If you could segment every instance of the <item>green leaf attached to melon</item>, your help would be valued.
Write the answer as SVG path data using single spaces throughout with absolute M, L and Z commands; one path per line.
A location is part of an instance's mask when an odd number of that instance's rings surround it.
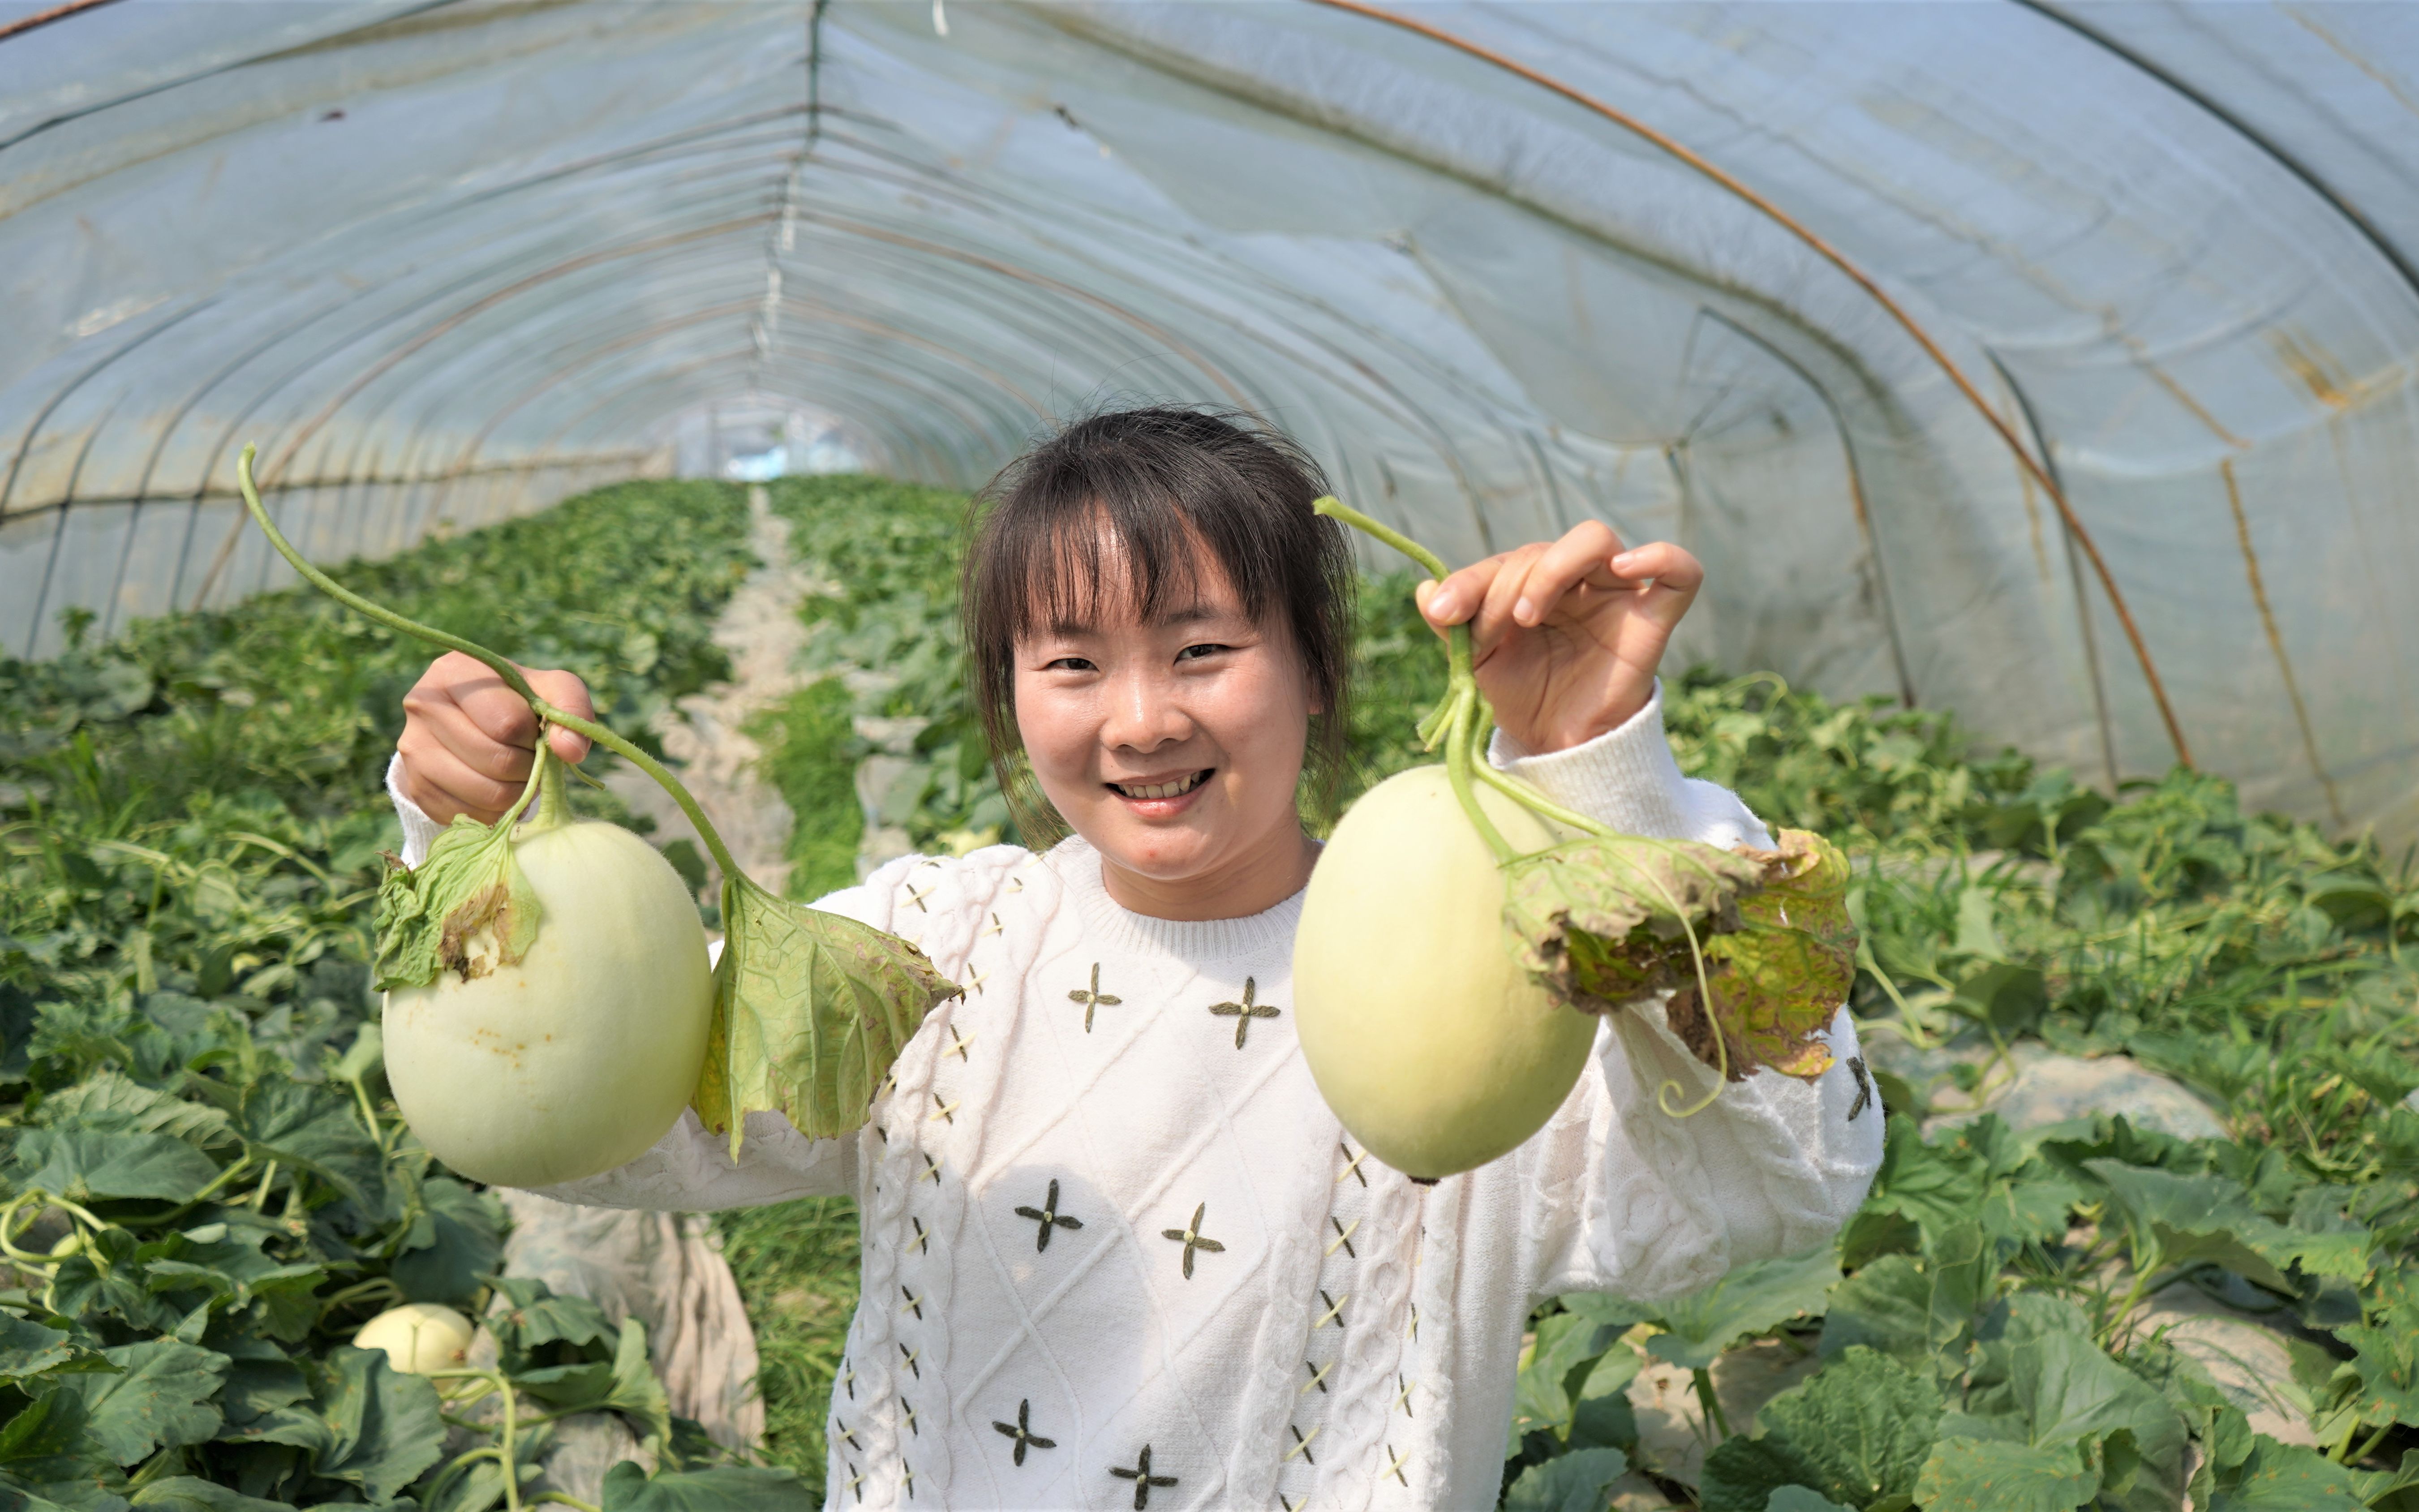
M 492 826 L 460 814 L 436 838 L 420 867 L 407 867 L 392 857 L 378 892 L 375 985 L 380 991 L 426 986 L 449 970 L 468 981 L 521 960 L 535 940 L 542 913 L 533 890 L 514 856 L 514 841 L 532 795 L 546 795 L 531 827 L 550 826 L 563 818 L 559 794 L 558 760 L 549 748 L 544 750 L 530 787 Z
M 932 1006 L 963 991 L 937 973 L 920 951 L 907 942 L 853 919 L 789 903 L 741 878 L 727 879 L 721 902 L 727 935 L 715 976 L 716 992 L 705 1064 L 693 1105 L 708 1131 L 727 1134 L 735 1158 L 749 1111 L 778 1111 L 809 1138 L 833 1137 L 863 1126 L 873 1096 L 900 1052 Z

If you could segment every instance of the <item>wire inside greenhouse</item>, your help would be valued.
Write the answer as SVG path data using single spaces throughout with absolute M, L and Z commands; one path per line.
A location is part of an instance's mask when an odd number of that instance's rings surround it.
M 1624 1512 L 2415 1512 L 2419 1502 L 2419 12 L 2378 5 L 952 0 L 0 0 L 0 1501 L 37 1509 L 1465 1506 Z

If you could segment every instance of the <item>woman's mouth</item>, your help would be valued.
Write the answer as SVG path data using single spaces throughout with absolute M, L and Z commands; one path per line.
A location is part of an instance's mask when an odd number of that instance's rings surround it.
M 1215 768 L 1205 768 L 1170 780 L 1156 782 L 1111 782 L 1105 785 L 1124 798 L 1136 801 L 1154 802 L 1177 799 L 1194 792 L 1210 778 Z

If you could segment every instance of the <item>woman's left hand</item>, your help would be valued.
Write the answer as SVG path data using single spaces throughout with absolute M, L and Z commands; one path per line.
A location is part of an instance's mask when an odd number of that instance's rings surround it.
M 1422 613 L 1438 631 L 1467 622 L 1471 628 L 1476 679 L 1505 733 L 1533 754 L 1570 748 L 1620 726 L 1649 703 L 1663 647 L 1703 584 L 1703 567 L 1687 549 L 1664 541 L 1627 550 L 1609 525 L 1589 520 L 1554 542 L 1531 544 L 1472 564 L 1417 589 Z

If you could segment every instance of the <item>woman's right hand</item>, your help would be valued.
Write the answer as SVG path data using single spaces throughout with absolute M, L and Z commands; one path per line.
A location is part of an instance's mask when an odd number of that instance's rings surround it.
M 440 825 L 465 813 L 484 824 L 494 824 L 520 796 L 532 768 L 537 718 L 525 702 L 483 663 L 462 653 L 448 653 L 435 660 L 403 700 L 407 723 L 395 746 L 402 762 L 396 783 L 403 795 Z M 570 671 L 523 669 L 524 677 L 543 700 L 582 717 L 595 717 L 585 683 Z M 591 742 L 574 732 L 558 726 L 547 733 L 550 746 L 560 758 L 574 764 L 584 759 Z

